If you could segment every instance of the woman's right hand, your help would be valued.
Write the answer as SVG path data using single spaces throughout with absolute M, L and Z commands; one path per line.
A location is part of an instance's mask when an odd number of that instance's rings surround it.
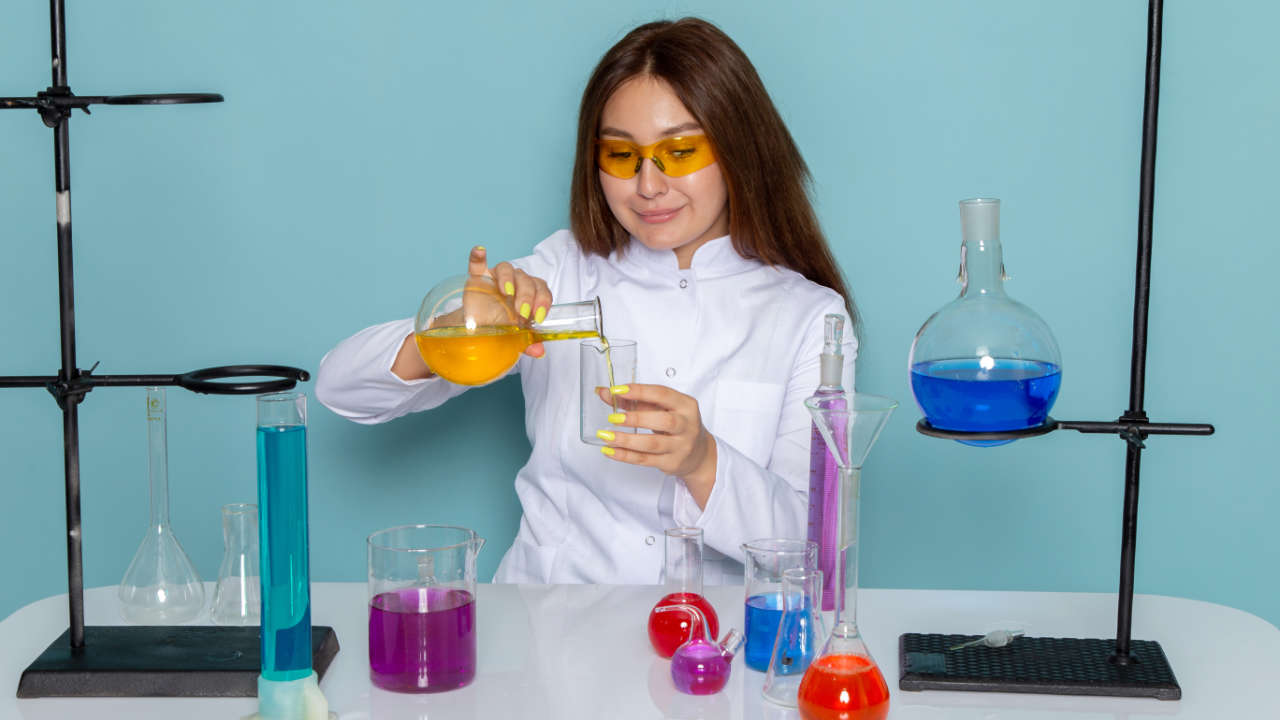
M 490 277 L 520 316 L 535 323 L 543 320 L 552 302 L 552 296 L 548 285 L 543 279 L 532 276 L 506 262 L 502 262 L 492 268 L 488 268 L 486 249 L 482 246 L 475 246 L 471 251 L 468 263 L 468 275 Z M 546 352 L 541 342 L 531 344 L 524 350 L 525 354 L 535 358 L 542 357 Z

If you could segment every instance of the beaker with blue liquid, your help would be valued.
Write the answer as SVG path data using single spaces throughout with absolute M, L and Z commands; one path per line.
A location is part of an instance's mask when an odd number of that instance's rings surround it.
M 817 566 L 819 548 L 817 542 L 794 539 L 769 538 L 756 540 L 743 544 L 745 599 L 744 622 L 746 641 L 744 660 L 748 667 L 764 673 L 768 669 L 776 635 L 783 618 L 784 610 L 783 574 L 787 570 L 795 568 L 814 570 Z
M 912 391 L 929 424 L 940 430 L 989 433 L 1023 430 L 1044 424 L 1057 396 L 1062 378 L 1061 355 L 1056 341 L 1047 324 L 1032 309 L 1008 296 L 1004 289 L 1005 273 L 999 230 L 999 199 L 980 198 L 960 201 L 962 240 L 959 280 L 963 286 L 959 296 L 932 315 L 917 332 L 910 353 L 909 368 Z M 960 441 L 968 444 L 986 446 L 1003 444 L 1011 440 Z

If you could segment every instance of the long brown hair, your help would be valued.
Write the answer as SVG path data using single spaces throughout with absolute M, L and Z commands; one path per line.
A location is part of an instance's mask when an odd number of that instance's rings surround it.
M 605 256 L 628 243 L 629 235 L 610 210 L 597 177 L 594 146 L 604 105 L 620 85 L 637 76 L 649 76 L 666 81 L 712 142 L 728 189 L 730 230 L 733 246 L 741 256 L 792 269 L 815 283 L 834 289 L 845 299 L 850 315 L 851 331 L 856 334 L 861 323 L 857 310 L 819 225 L 808 194 L 811 178 L 807 165 L 747 56 L 726 34 L 712 24 L 694 17 L 671 21 L 652 22 L 635 28 L 604 55 L 586 84 L 581 103 L 570 202 L 571 228 L 583 252 Z

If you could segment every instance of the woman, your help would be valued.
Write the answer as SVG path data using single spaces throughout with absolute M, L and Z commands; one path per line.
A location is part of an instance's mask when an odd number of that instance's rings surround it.
M 612 417 L 622 426 L 651 429 L 647 434 L 617 433 L 601 427 L 601 449 L 581 443 L 577 424 L 577 347 L 568 343 L 534 344 L 519 362 L 532 455 L 515 479 L 524 517 L 494 579 L 500 582 L 656 583 L 660 578 L 663 556 L 662 530 L 674 526 L 703 527 L 710 583 L 741 572 L 741 543 L 760 537 L 805 537 L 809 418 L 801 402 L 818 386 L 824 315 L 832 312 L 858 318 L 807 197 L 808 170 L 752 65 L 732 40 L 705 20 L 648 23 L 632 31 L 602 57 L 583 93 L 571 193 L 571 231 L 560 231 L 536 246 L 531 256 L 489 267 L 484 247 L 471 250 L 468 273 L 492 276 L 522 316 L 539 321 L 554 298 L 570 301 L 600 296 L 608 335 L 639 341 L 638 384 L 613 388 L 637 409 Z M 418 355 L 408 318 L 367 329 L 341 343 L 322 360 L 315 389 L 320 402 L 355 422 L 376 423 L 437 406 L 466 389 L 433 375 Z M 856 345 L 851 331 L 843 349 L 849 386 Z

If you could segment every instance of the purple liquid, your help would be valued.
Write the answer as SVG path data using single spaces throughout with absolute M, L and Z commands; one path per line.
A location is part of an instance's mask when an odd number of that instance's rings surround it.
M 677 649 L 671 661 L 671 670 L 673 681 L 677 689 L 685 694 L 705 695 L 713 694 L 721 690 L 727 682 L 730 672 L 730 660 L 724 657 L 720 647 L 704 639 L 694 638 Z
M 809 500 L 808 540 L 818 543 L 818 567 L 823 573 L 822 610 L 834 610 L 835 598 L 834 590 L 838 580 L 836 570 L 840 565 L 841 555 L 837 533 L 840 514 L 839 499 L 840 478 L 838 465 L 815 422 L 811 431 L 811 454 Z M 814 397 L 826 397 L 821 406 L 827 409 L 843 410 L 846 406 L 843 395 L 840 391 L 832 391 L 829 396 L 821 390 Z M 843 438 L 845 429 L 842 422 L 835 430 L 836 438 Z
M 370 603 L 369 630 L 369 656 L 372 682 L 378 687 L 392 691 L 421 693 L 438 692 L 462 687 L 474 680 L 476 665 L 475 604 L 473 595 L 467 591 L 447 588 L 409 588 L 376 595 Z

